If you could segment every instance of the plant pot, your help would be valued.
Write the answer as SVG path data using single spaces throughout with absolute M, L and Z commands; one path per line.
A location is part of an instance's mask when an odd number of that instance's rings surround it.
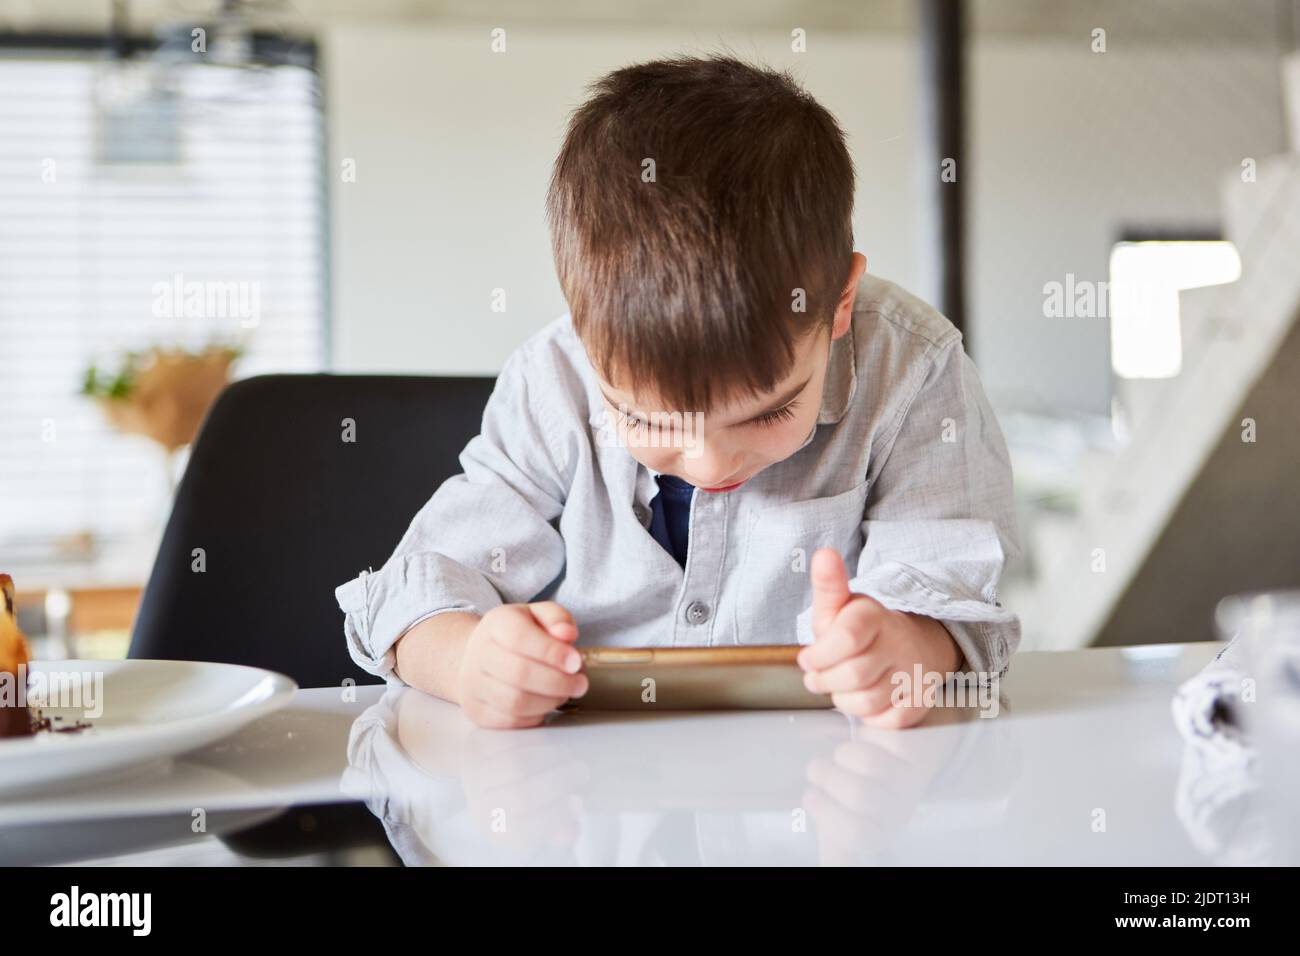
M 125 433 L 145 435 L 161 445 L 170 453 L 192 442 L 210 406 L 229 381 L 230 367 L 235 356 L 227 349 L 212 349 L 200 355 L 178 352 L 154 351 L 148 364 L 140 370 L 129 395 L 124 398 L 102 398 L 98 401 L 108 420 L 116 429 Z

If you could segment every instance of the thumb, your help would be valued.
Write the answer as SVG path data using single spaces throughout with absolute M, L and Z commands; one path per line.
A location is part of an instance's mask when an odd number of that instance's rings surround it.
M 811 578 L 813 597 L 812 625 L 815 638 L 819 637 L 829 629 L 838 613 L 851 599 L 848 574 L 842 558 L 838 552 L 830 548 L 821 548 L 814 553 L 811 566 Z

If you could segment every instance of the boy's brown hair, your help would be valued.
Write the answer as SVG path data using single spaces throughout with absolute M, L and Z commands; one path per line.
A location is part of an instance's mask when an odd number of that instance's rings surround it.
M 829 322 L 851 269 L 854 169 L 838 122 L 786 73 L 717 55 L 658 60 L 613 71 L 593 85 L 591 97 L 572 115 L 550 182 L 547 211 L 558 275 L 577 330 L 595 367 L 618 388 L 649 391 L 675 410 L 706 411 L 741 397 L 768 391 L 790 373 L 796 341 L 807 331 Z

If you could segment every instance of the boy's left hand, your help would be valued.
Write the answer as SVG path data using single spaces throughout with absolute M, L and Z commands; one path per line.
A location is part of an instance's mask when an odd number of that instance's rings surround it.
M 924 675 L 935 672 L 946 675 L 957 670 L 964 658 L 951 636 L 941 622 L 919 615 L 890 610 L 869 596 L 850 592 L 848 574 L 841 556 L 831 548 L 821 548 L 814 554 L 811 566 L 813 601 L 812 622 L 814 642 L 802 650 L 796 659 L 805 672 L 804 685 L 814 693 L 830 693 L 835 708 L 861 718 L 869 725 L 890 728 L 904 728 L 920 722 L 928 712 L 919 689 L 907 706 L 897 705 L 891 700 L 895 689 L 890 677 L 900 670 L 911 676 L 918 662 Z

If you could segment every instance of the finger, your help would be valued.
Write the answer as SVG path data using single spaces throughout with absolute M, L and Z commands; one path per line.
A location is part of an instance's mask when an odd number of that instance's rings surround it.
M 811 566 L 811 580 L 813 600 L 812 624 L 815 637 L 819 637 L 830 628 L 840 610 L 849 602 L 851 595 L 847 570 L 839 553 L 832 548 L 820 548 L 814 553 Z
M 509 626 L 496 629 L 492 634 L 493 643 L 515 654 L 542 664 L 567 674 L 576 674 L 582 667 L 581 655 L 568 642 L 543 629 L 534 617 L 520 615 L 517 626 Z
M 864 595 L 853 595 L 848 605 L 841 611 L 833 624 L 816 637 L 813 643 L 804 647 L 797 656 L 797 662 L 806 671 L 825 670 L 848 659 L 865 653 L 875 639 L 883 623 L 886 611 L 879 603 Z
M 514 689 L 560 701 L 585 694 L 588 682 L 585 674 L 568 674 L 526 657 L 521 656 L 499 645 L 490 645 L 485 651 L 482 661 L 482 667 L 485 674 Z
M 891 709 L 891 692 L 893 687 L 879 684 L 872 688 L 864 690 L 835 693 L 831 695 L 832 704 L 843 713 L 861 717 L 867 717 L 879 715 Z
M 529 603 L 527 607 L 538 624 L 555 638 L 571 642 L 577 639 L 578 633 L 576 622 L 570 612 L 561 605 L 553 601 Z
M 878 779 L 898 778 L 915 774 L 915 770 L 909 762 L 901 756 L 896 737 L 891 736 L 881 737 L 877 735 L 872 739 L 846 741 L 836 748 L 832 756 L 834 762 L 862 776 L 868 776 Z
M 511 715 L 497 710 L 479 698 L 472 698 L 465 701 L 462 708 L 466 716 L 479 728 L 492 730 L 521 729 L 538 725 L 542 722 L 544 715 L 526 717 Z
M 562 700 L 554 696 L 536 694 L 508 684 L 490 674 L 485 673 L 477 689 L 477 697 L 490 707 L 504 714 L 516 717 L 542 716 L 555 709 Z
M 820 790 L 833 798 L 843 807 L 857 814 L 865 814 L 874 810 L 869 795 L 869 782 L 824 758 L 815 758 L 805 770 L 806 779 Z
M 823 670 L 810 670 L 804 674 L 804 683 L 808 690 L 814 693 L 829 694 L 870 689 L 885 677 L 893 665 L 878 652 L 874 654 L 868 651 L 844 660 Z
M 904 729 L 917 725 L 934 713 L 933 709 L 921 706 L 910 706 L 908 707 L 892 707 L 877 714 L 863 717 L 862 721 L 865 725 L 878 728 L 896 730 Z
M 807 779 L 821 792 L 872 825 L 891 829 L 906 822 L 918 801 L 886 779 L 858 775 L 824 759 L 814 760 L 806 772 Z

